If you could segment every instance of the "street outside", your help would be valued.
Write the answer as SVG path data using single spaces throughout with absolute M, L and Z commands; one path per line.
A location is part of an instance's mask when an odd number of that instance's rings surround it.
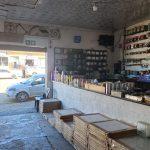
M 14 84 L 22 81 L 26 79 L 20 78 L 18 79 L 0 79 L 0 104 L 9 103 L 15 103 L 16 101 L 17 100 L 13 100 L 9 98 L 6 94 L 6 91 L 7 87 L 8 87 Z

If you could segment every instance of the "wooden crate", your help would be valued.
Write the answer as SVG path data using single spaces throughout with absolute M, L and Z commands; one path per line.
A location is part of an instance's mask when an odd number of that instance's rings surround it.
M 68 109 L 54 110 L 53 113 L 55 117 L 55 118 L 60 119 L 61 119 L 66 122 L 74 121 L 73 120 L 73 115 L 79 115 L 84 114 L 82 112 L 77 110 L 78 109 L 70 108 Z
M 69 108 L 71 109 L 66 109 L 54 110 L 53 113 L 55 117 L 55 128 L 59 131 L 57 132 L 62 133 L 63 127 L 63 122 L 69 122 L 73 121 L 73 115 L 79 115 L 84 114 L 82 112 L 77 110 L 73 108 Z
M 62 125 L 63 121 L 61 119 L 55 118 L 55 127 L 59 133 L 62 133 Z
M 89 133 L 92 134 L 98 138 L 107 137 L 105 138 L 110 137 L 115 138 L 128 136 L 133 135 L 135 135 L 137 133 L 137 129 L 135 127 L 125 123 L 115 120 L 109 120 L 109 121 L 94 123 L 90 124 L 89 127 Z
M 132 126 L 122 122 L 115 120 L 109 120 L 109 121 L 94 123 L 90 124 L 89 127 L 89 134 L 94 135 L 92 136 L 96 138 L 95 139 L 99 141 L 101 145 L 102 145 L 106 148 L 104 149 L 108 149 L 108 145 L 109 143 L 108 139 L 111 137 L 112 138 L 119 138 L 128 136 L 133 135 L 135 135 L 137 131 L 135 127 Z M 87 144 L 90 145 L 90 143 Z
M 57 100 L 49 99 L 44 99 L 46 100 L 41 100 L 39 104 L 39 109 L 40 113 L 48 113 L 53 112 L 53 110 L 61 109 L 61 101 Z
M 111 119 L 101 114 L 97 113 L 95 114 L 87 114 L 78 116 L 74 116 L 74 136 L 73 134 L 74 138 L 72 138 L 76 141 L 78 141 L 73 143 L 77 146 L 75 143 L 78 143 L 83 147 L 87 149 L 88 145 L 88 134 L 89 136 L 88 129 L 88 125 L 91 123 L 95 122 L 106 121 L 110 120 Z
M 73 137 L 74 127 L 74 123 L 72 122 L 62 122 L 62 133 L 64 137 L 69 143 L 73 144 Z
M 108 147 L 107 142 L 100 142 L 97 138 L 90 134 L 89 133 L 89 138 L 88 139 L 89 143 L 88 146 L 88 150 L 108 150 Z

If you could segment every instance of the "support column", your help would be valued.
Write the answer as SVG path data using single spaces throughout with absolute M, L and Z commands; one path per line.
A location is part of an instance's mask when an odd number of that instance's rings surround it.
M 46 73 L 47 77 L 46 82 L 46 86 L 50 88 L 50 96 L 53 97 L 53 87 L 52 83 L 53 83 L 51 80 L 51 74 L 54 69 L 54 49 L 51 45 L 51 41 L 48 48 L 47 47 L 46 58 Z

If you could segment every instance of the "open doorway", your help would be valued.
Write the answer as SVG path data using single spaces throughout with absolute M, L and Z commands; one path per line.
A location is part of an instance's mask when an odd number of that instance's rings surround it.
M 31 100 L 33 97 L 42 95 L 44 93 L 45 87 L 45 77 L 46 68 L 45 64 L 46 60 L 46 52 L 44 51 L 36 51 L 36 48 L 34 51 L 28 50 L 0 50 L 0 104 L 11 103 Z

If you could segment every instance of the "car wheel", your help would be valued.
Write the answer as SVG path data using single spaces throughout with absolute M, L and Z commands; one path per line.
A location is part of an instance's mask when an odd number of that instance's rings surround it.
M 30 98 L 29 97 L 28 93 L 24 92 L 19 92 L 16 97 L 17 101 L 22 102 L 26 101 Z

